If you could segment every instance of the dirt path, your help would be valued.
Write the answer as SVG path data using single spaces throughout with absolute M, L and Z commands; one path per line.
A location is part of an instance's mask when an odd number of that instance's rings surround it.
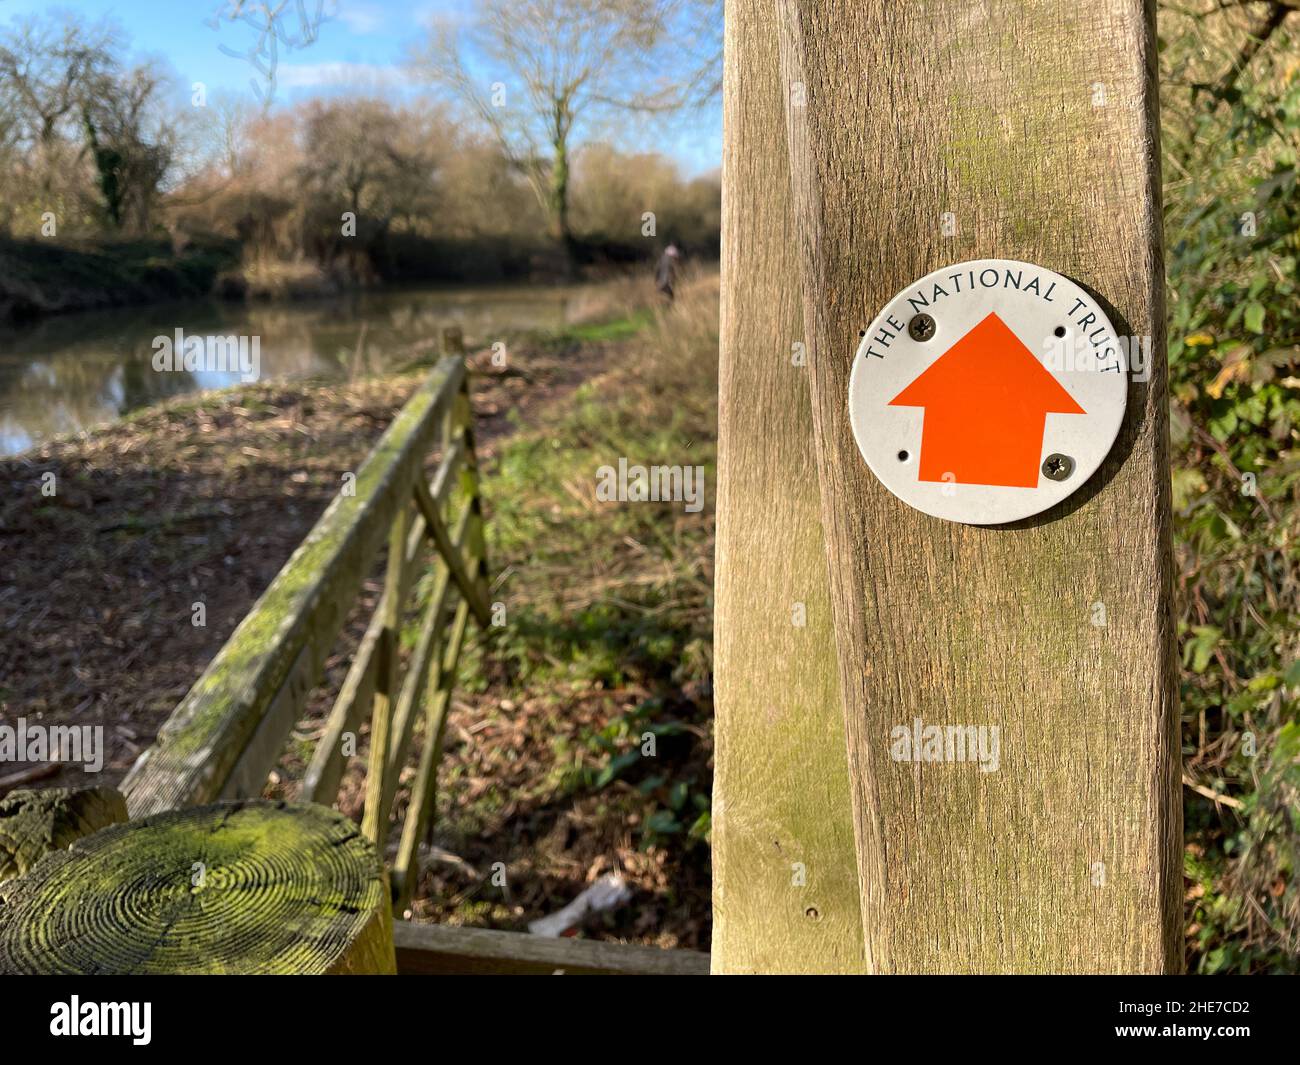
M 104 771 L 91 778 L 78 767 L 5 763 L 0 766 L 0 794 L 19 773 L 40 771 L 40 787 L 118 782 L 333 497 L 344 473 L 357 467 L 426 370 L 343 385 L 261 385 L 158 407 L 78 440 L 55 442 L 0 466 L 0 723 L 104 726 Z M 496 373 L 486 352 L 471 359 L 479 450 L 488 459 L 512 428 L 511 413 L 528 425 L 535 409 L 565 396 L 604 365 L 604 348 L 595 344 L 512 348 L 509 373 Z

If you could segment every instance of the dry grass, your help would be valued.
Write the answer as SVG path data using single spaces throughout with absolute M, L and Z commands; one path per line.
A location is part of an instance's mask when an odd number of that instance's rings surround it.
M 717 275 L 686 278 L 675 305 L 645 313 L 632 302 L 621 321 L 648 320 L 636 337 L 610 347 L 608 368 L 526 430 L 505 442 L 485 484 L 493 564 L 499 575 L 492 596 L 506 606 L 508 625 L 498 640 L 473 649 L 471 682 L 452 708 L 440 777 L 437 822 L 414 919 L 517 929 L 566 903 L 604 872 L 621 873 L 635 892 L 630 904 L 585 926 L 584 933 L 664 946 L 707 947 L 710 927 L 709 816 L 712 748 L 711 655 L 712 499 L 695 515 L 674 504 L 607 504 L 595 498 L 595 470 L 624 456 L 633 462 L 704 465 L 711 485 L 716 428 Z M 653 757 L 642 754 L 646 734 L 656 737 Z

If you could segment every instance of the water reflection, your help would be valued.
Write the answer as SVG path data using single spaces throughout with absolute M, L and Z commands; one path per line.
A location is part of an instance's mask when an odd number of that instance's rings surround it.
M 381 368 L 402 360 L 415 341 L 437 337 L 445 326 L 459 326 L 470 340 L 486 344 L 505 331 L 533 328 L 555 328 L 571 320 L 586 291 L 579 287 L 503 287 L 403 289 L 351 294 L 328 301 L 258 305 L 179 303 L 53 317 L 22 329 L 0 331 L 0 455 L 15 454 L 55 436 L 110 422 L 125 413 L 177 395 L 240 383 L 239 371 L 156 372 L 153 368 L 154 338 L 183 329 L 188 336 L 260 336 L 259 376 L 264 379 L 346 375 Z

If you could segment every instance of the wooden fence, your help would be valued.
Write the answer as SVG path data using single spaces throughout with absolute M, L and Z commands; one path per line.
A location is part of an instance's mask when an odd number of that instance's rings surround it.
M 131 818 L 222 800 L 260 796 L 322 672 L 367 576 L 376 568 L 384 542 L 388 547 L 383 590 L 332 705 L 300 786 L 299 800 L 329 805 L 337 794 L 345 763 L 344 739 L 355 734 L 369 711 L 370 741 L 362 832 L 385 854 L 400 772 L 408 759 L 418 723 L 423 718 L 423 744 L 389 876 L 394 912 L 400 916 L 409 904 L 419 876 L 418 847 L 431 822 L 442 741 L 459 659 L 471 617 L 483 628 L 490 624 L 484 527 L 466 370 L 461 357 L 443 358 L 403 408 L 344 491 L 335 499 L 182 701 L 122 784 Z M 408 924 L 394 922 L 399 973 L 707 973 L 709 956 L 698 952 L 543 938 L 524 933 Z M 433 548 L 433 565 L 412 649 L 402 662 L 399 638 L 428 547 Z M 431 479 L 425 480 L 426 457 L 437 447 L 440 461 Z
M 485 538 L 466 372 L 462 358 L 448 356 L 435 367 L 341 491 L 161 729 L 155 743 L 141 755 L 122 786 L 132 818 L 209 801 L 259 796 L 313 690 L 321 680 L 324 664 L 385 542 L 388 546 L 384 588 L 331 709 L 303 780 L 300 799 L 329 804 L 337 793 L 344 766 L 344 739 L 356 733 L 369 708 L 370 740 L 363 831 L 384 853 L 398 776 L 408 757 L 418 720 L 424 719 L 424 743 L 391 874 L 395 910 L 402 913 L 418 879 L 418 844 L 430 824 L 444 726 L 470 615 L 481 627 L 489 624 Z M 434 548 L 432 584 L 420 618 L 416 644 L 402 669 L 399 642 L 406 605 L 422 571 L 427 546 Z M 425 462 L 437 444 L 441 459 L 431 480 L 425 481 Z

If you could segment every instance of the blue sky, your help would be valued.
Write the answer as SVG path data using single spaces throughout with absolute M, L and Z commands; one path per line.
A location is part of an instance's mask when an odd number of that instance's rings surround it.
M 410 44 L 422 38 L 426 27 L 437 17 L 467 18 L 473 10 L 473 0 L 326 0 L 326 10 L 332 13 L 311 45 L 279 56 L 276 101 L 289 103 L 314 95 L 337 93 L 342 85 L 363 85 L 400 94 L 406 90 L 400 65 Z M 226 54 L 221 46 L 241 53 L 252 46 L 256 32 L 246 25 L 225 23 L 215 30 L 207 23 L 223 4 L 218 0 L 79 0 L 53 4 L 46 0 L 0 0 L 0 25 L 18 14 L 44 14 L 52 10 L 69 11 L 92 20 L 111 15 L 125 33 L 134 59 L 152 57 L 171 66 L 188 97 L 190 83 L 202 81 L 210 92 L 223 89 L 254 94 L 249 79 L 254 73 L 247 60 Z M 721 156 L 720 106 L 716 103 L 704 111 L 675 119 L 653 134 L 649 144 L 642 138 L 621 146 L 633 150 L 657 150 L 676 159 L 688 176 L 718 168 Z M 306 0 L 305 7 L 314 12 L 317 0 Z

